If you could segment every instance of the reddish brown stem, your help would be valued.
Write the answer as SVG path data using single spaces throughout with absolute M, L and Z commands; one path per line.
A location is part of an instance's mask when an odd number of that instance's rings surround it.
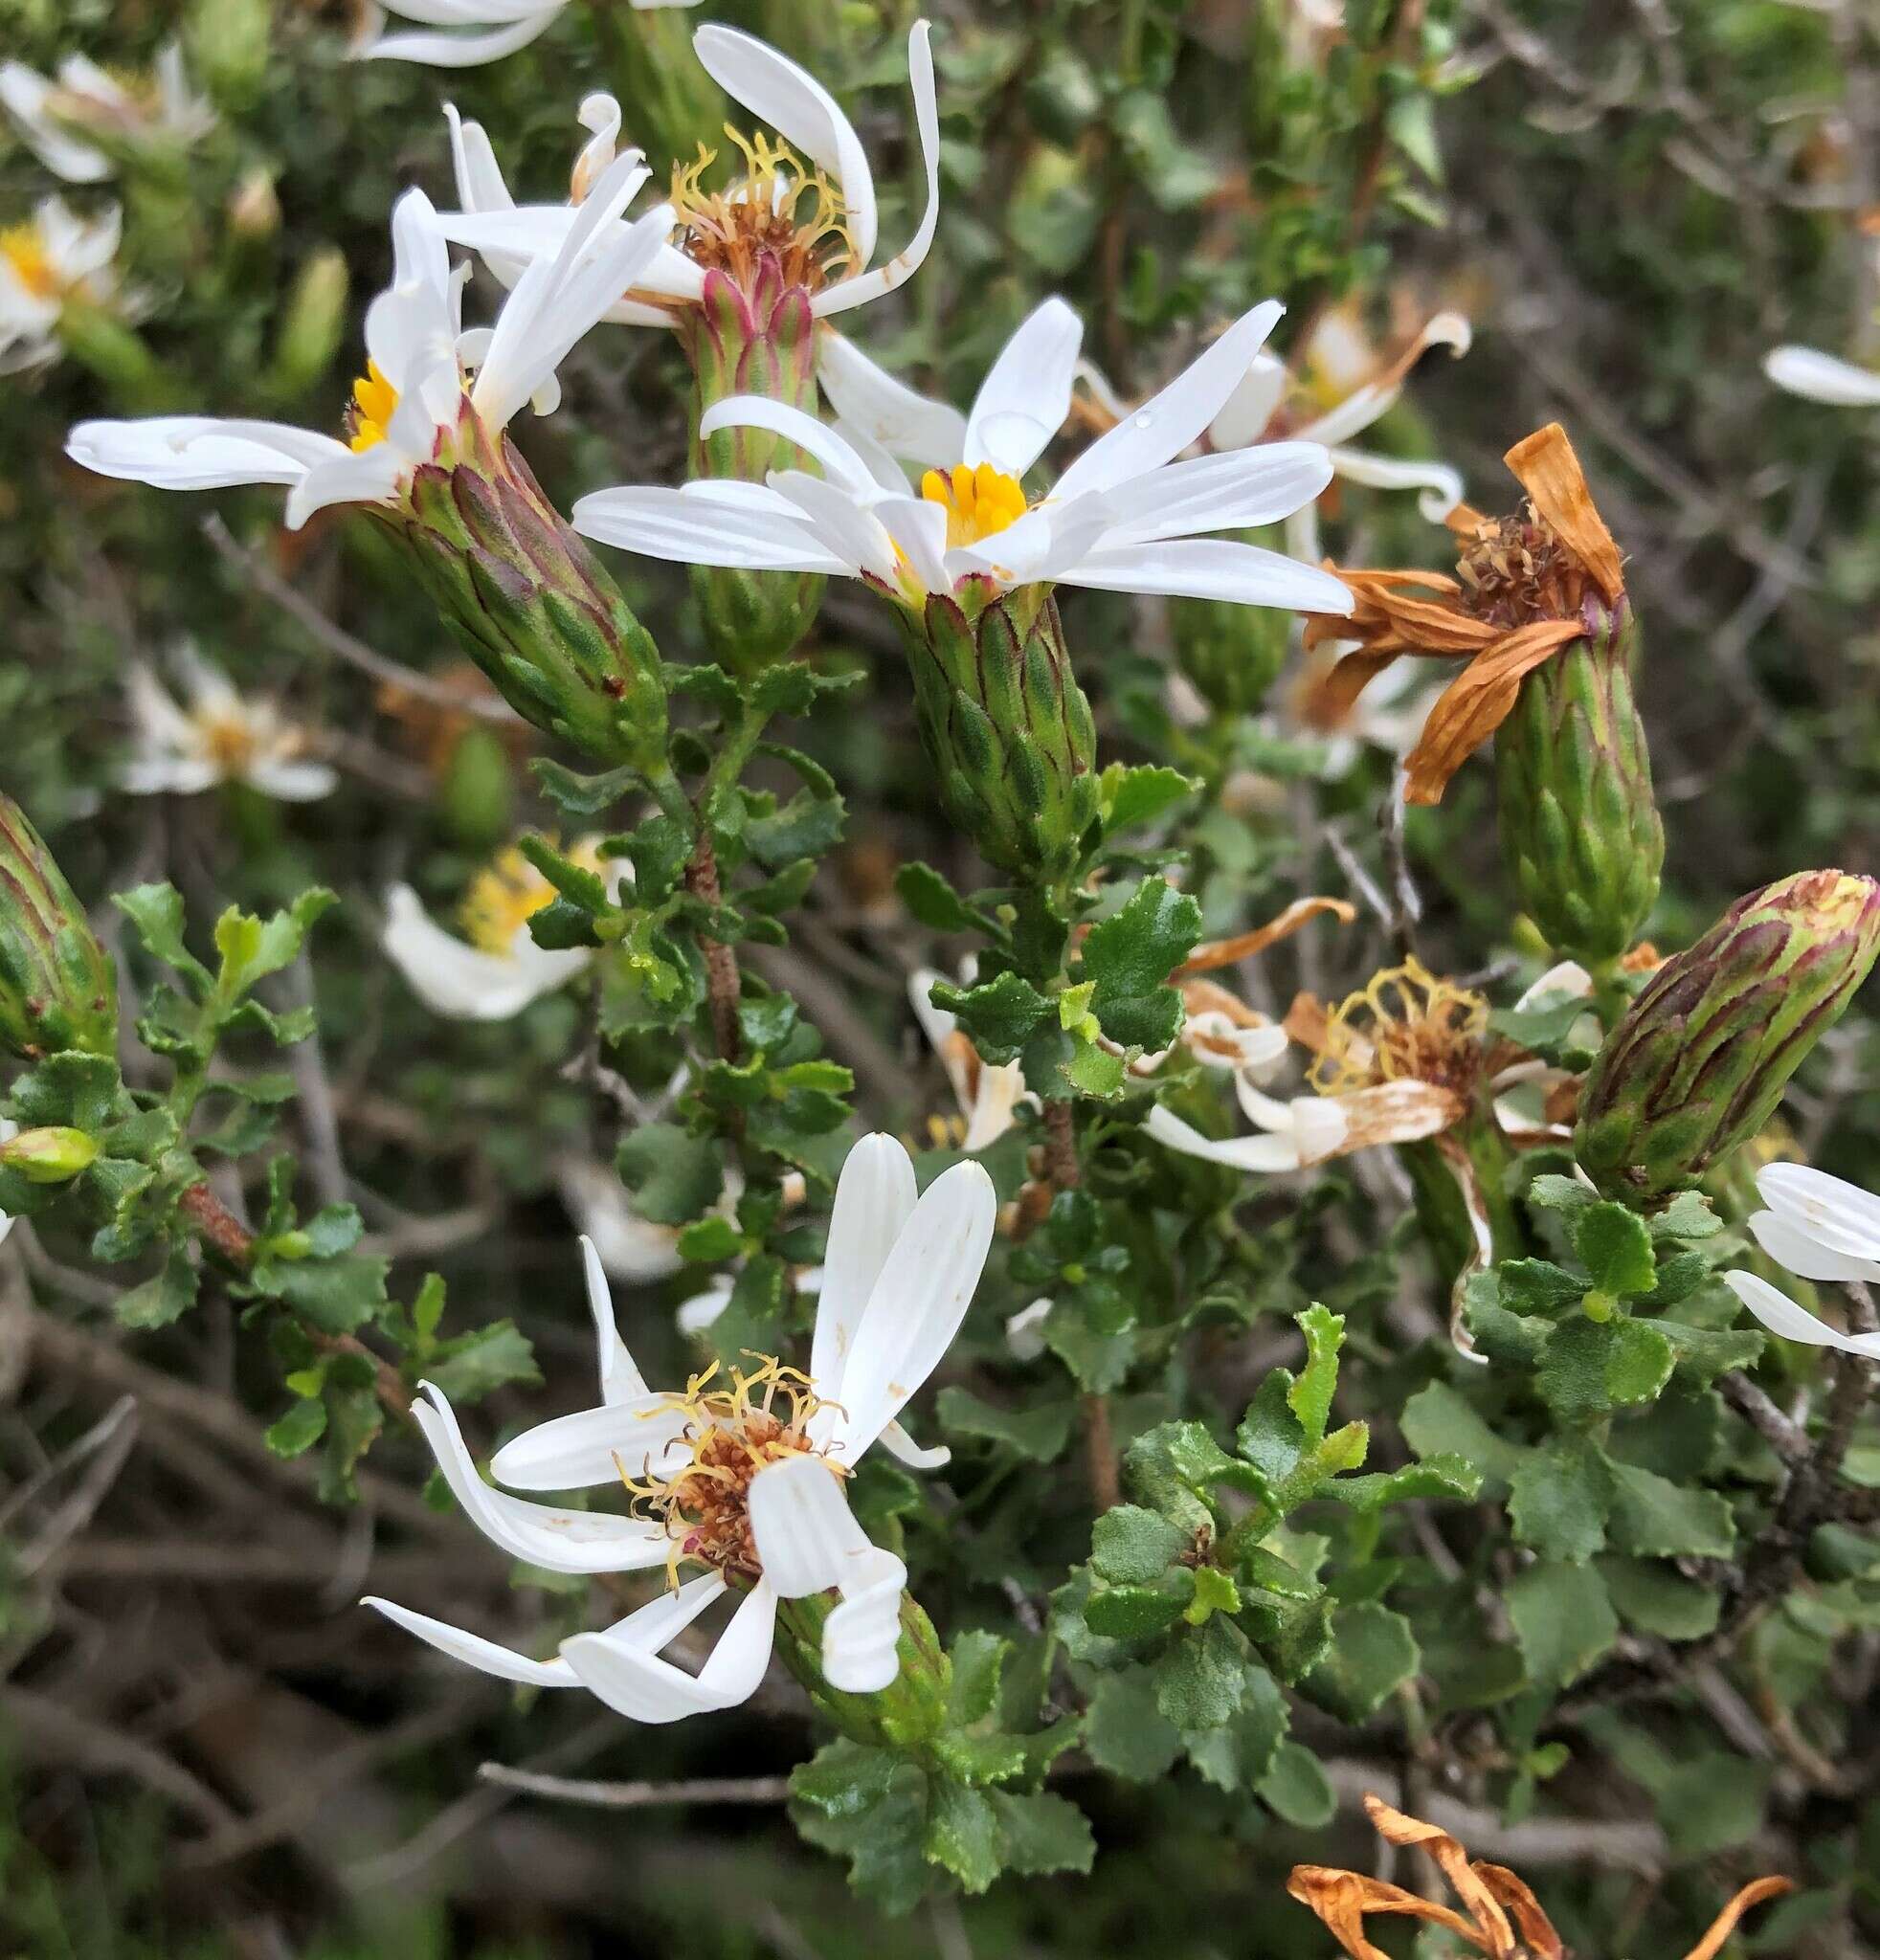
M 708 1002 L 716 1046 L 721 1059 L 734 1063 L 742 1058 L 738 1016 L 741 984 L 735 954 L 730 947 L 701 934 L 699 944 L 705 962 Z M 716 859 L 707 826 L 701 822 L 697 842 L 684 873 L 687 891 L 714 908 L 722 904 L 722 891 Z
M 252 1261 L 255 1236 L 220 1200 L 206 1181 L 190 1186 L 179 1199 L 179 1210 L 189 1219 L 199 1239 L 236 1268 L 245 1270 Z M 373 1366 L 377 1397 L 390 1413 L 409 1418 L 413 1399 L 396 1369 L 351 1334 L 329 1334 L 301 1323 L 302 1331 L 315 1348 L 325 1353 L 346 1353 L 364 1357 Z
M 1082 1398 L 1087 1472 L 1093 1505 L 1101 1514 L 1122 1502 L 1108 1396 L 1092 1392 Z M 1046 1174 L 1053 1192 L 1080 1188 L 1083 1176 L 1076 1149 L 1074 1111 L 1069 1101 L 1054 1100 L 1043 1102 Z

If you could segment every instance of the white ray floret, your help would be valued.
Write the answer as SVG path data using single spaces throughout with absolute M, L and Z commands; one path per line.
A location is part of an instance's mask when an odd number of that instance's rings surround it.
M 369 9 L 368 32 L 350 51 L 354 58 L 404 60 L 437 67 L 462 68 L 486 64 L 526 47 L 545 33 L 564 10 L 569 0 L 387 0 Z M 628 0 L 636 11 L 696 6 L 700 0 Z M 420 25 L 413 30 L 388 33 L 383 30 L 387 12 Z
M 307 757 L 308 736 L 270 702 L 246 698 L 186 644 L 172 651 L 172 663 L 180 671 L 187 700 L 180 702 L 147 666 L 133 665 L 126 676 L 126 692 L 133 724 L 133 751 L 117 771 L 120 787 L 132 793 L 193 794 L 225 783 L 240 783 L 264 795 L 287 802 L 318 800 L 337 787 L 337 773 L 328 764 Z

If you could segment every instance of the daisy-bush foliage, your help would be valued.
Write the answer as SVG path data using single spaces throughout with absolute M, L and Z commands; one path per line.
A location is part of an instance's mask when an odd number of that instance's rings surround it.
M 676 1955 L 862 1951 L 904 1914 L 944 1951 L 1394 1952 L 1550 1956 L 1880 1950 L 1880 1197 L 1868 978 L 1880 948 L 1870 796 L 1877 30 L 1857 6 L 1652 6 L 1603 41 L 1576 9 L 1399 0 L 807 6 L 792 0 L 447 0 L 109 8 L 23 6 L 0 76 L 0 577 L 11 604 L 0 812 L 0 1925 L 30 1951 L 290 1950 L 444 1951 L 458 1924 L 559 1956 L 634 1931 Z M 146 1883 L 111 1848 L 124 1822 L 163 1848 Z

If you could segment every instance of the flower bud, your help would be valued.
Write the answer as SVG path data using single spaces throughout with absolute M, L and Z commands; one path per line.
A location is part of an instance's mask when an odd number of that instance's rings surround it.
M 32 1183 L 50 1184 L 66 1182 L 83 1172 L 100 1156 L 99 1141 L 83 1130 L 61 1126 L 48 1126 L 20 1130 L 0 1145 L 0 1164 L 20 1172 Z
M 1790 1076 L 1848 1004 L 1880 953 L 1880 883 L 1869 878 L 1821 869 L 1797 874 L 1739 899 L 1697 944 L 1661 966 L 1604 1042 L 1582 1089 L 1576 1141 L 1578 1161 L 1603 1194 L 1649 1207 L 1695 1181 L 1714 1163 L 1757 1134 L 1773 1111 Z
M 1289 644 L 1290 615 L 1273 608 L 1229 605 L 1189 597 L 1175 597 L 1168 604 L 1176 667 L 1214 710 L 1240 717 L 1257 713 L 1285 663 Z M 1265 532 L 1244 533 L 1246 542 L 1271 546 Z
M 226 213 L 230 227 L 240 237 L 255 239 L 270 237 L 280 229 L 281 212 L 272 171 L 257 165 L 243 174 L 228 200 Z
M 345 258 L 336 249 L 322 246 L 309 255 L 300 268 L 282 313 L 275 349 L 272 381 L 284 394 L 297 394 L 316 384 L 331 363 L 347 326 L 348 276 Z
M 762 482 L 771 470 L 816 468 L 797 447 L 766 431 L 742 425 L 699 437 L 699 421 L 709 407 L 735 394 L 756 393 L 817 414 L 816 327 L 807 289 L 786 280 L 776 255 L 761 256 L 741 280 L 717 266 L 705 272 L 702 301 L 683 316 L 681 332 L 694 369 L 692 472 L 695 477 Z M 712 655 L 734 671 L 748 673 L 786 657 L 815 620 L 825 580 L 817 573 L 693 567 L 690 577 Z
M 422 578 L 470 657 L 521 716 L 608 765 L 651 768 L 663 765 L 667 700 L 658 650 L 607 572 L 549 502 L 506 435 L 485 430 L 473 412 L 464 412 L 455 437 L 441 444 L 436 459 L 414 469 L 403 505 L 392 516 L 412 544 Z
M 1613 609 L 1592 593 L 1581 603 L 1588 633 L 1521 678 L 1515 706 L 1495 731 L 1499 824 L 1504 863 L 1525 907 L 1555 952 L 1594 965 L 1614 960 L 1629 947 L 1656 900 L 1664 853 L 1663 828 L 1653 794 L 1648 750 L 1631 688 L 1640 637 L 1636 614 L 1623 594 Z
M 84 911 L 42 840 L 15 803 L 0 794 L 0 1042 L 13 1053 L 34 1059 L 60 1051 L 80 1050 L 108 1058 L 115 1054 L 117 1036 L 115 969 L 91 929 Z
M 920 615 L 906 614 L 920 725 L 948 816 L 969 834 L 988 862 L 1029 882 L 1051 882 L 1070 875 L 1079 860 L 1083 836 L 1099 812 L 1094 726 L 1087 702 L 1072 671 L 1055 601 L 1048 588 L 1029 585 L 990 599 L 971 612 L 948 593 L 929 593 Z

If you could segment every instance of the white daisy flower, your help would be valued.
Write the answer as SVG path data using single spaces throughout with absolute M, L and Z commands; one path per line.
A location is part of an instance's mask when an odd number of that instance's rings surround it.
M 339 778 L 331 766 L 307 758 L 308 732 L 284 718 L 273 702 L 242 697 L 226 679 L 185 643 L 171 655 L 187 692 L 187 706 L 179 702 L 147 666 L 131 667 L 126 683 L 134 732 L 134 751 L 118 771 L 119 786 L 131 793 L 192 794 L 225 783 L 241 783 L 271 798 L 293 802 L 317 800 L 334 790 Z
M 779 1605 L 838 1591 L 841 1597 L 823 1622 L 821 1672 L 841 1692 L 876 1692 L 895 1680 L 905 1565 L 863 1534 L 843 1494 L 846 1476 L 942 1359 L 966 1312 L 991 1243 L 996 1204 L 990 1179 L 977 1164 L 954 1165 L 917 1199 L 911 1160 L 890 1137 L 872 1136 L 852 1150 L 839 1184 L 808 1374 L 771 1359 L 722 1380 L 712 1369 L 677 1392 L 651 1392 L 616 1333 L 606 1280 L 592 1246 L 583 1246 L 597 1339 L 602 1404 L 527 1431 L 497 1452 L 490 1472 L 514 1489 L 551 1491 L 625 1482 L 635 1501 L 631 1514 L 570 1510 L 513 1497 L 481 1481 L 444 1395 L 429 1387 L 414 1411 L 458 1500 L 481 1530 L 509 1555 L 566 1573 L 667 1570 L 676 1589 L 607 1629 L 565 1639 L 554 1660 L 534 1661 L 464 1631 L 377 1598 L 367 1602 L 438 1649 L 498 1677 L 543 1686 L 585 1686 L 619 1714 L 659 1724 L 747 1701 L 767 1672 Z M 681 1669 L 659 1651 L 728 1591 L 742 1597 L 699 1674 Z M 678 1565 L 701 1564 L 704 1575 L 678 1586 Z
M 975 587 L 982 594 L 1033 584 L 1179 594 L 1307 611 L 1349 612 L 1352 596 L 1337 579 L 1273 551 L 1200 534 L 1278 522 L 1319 494 L 1332 476 L 1326 450 L 1316 443 L 1284 442 L 1177 462 L 1221 407 L 1283 311 L 1277 301 L 1252 308 L 1154 398 L 1084 451 L 1046 494 L 1031 500 L 1020 484 L 1068 414 L 1083 324 L 1063 300 L 1051 298 L 1022 323 L 995 363 L 967 416 L 913 394 L 847 347 L 822 364 L 823 384 L 842 421 L 839 429 L 771 398 L 748 394 L 715 403 L 701 420 L 702 437 L 740 425 L 771 430 L 817 460 L 824 474 L 773 470 L 765 485 L 701 479 L 679 488 L 625 487 L 593 493 L 574 505 L 573 525 L 588 536 L 654 557 L 743 569 L 803 570 L 862 578 L 910 608 Z M 916 495 L 895 457 L 929 464 Z
M 1767 1208 L 1751 1215 L 1747 1225 L 1763 1252 L 1789 1272 L 1805 1281 L 1833 1283 L 1880 1281 L 1880 1198 L 1850 1183 L 1806 1166 L 1778 1162 L 1757 1173 L 1757 1188 Z M 1783 1338 L 1880 1359 L 1880 1334 L 1847 1334 L 1836 1329 L 1752 1273 L 1737 1271 L 1724 1275 L 1726 1281 L 1760 1324 Z
M 548 949 L 536 945 L 527 921 L 555 899 L 555 889 L 516 847 L 504 850 L 472 881 L 459 907 L 462 938 L 435 923 L 411 886 L 399 882 L 389 889 L 380 945 L 418 997 L 432 1012 L 456 1019 L 497 1021 L 513 1017 L 537 999 L 568 983 L 589 967 L 593 948 Z M 565 855 L 573 862 L 607 878 L 615 894 L 632 868 L 620 862 L 603 864 L 591 838 L 572 844 Z
M 938 223 L 939 146 L 937 105 L 928 24 L 922 20 L 908 34 L 908 68 L 926 177 L 926 209 L 914 237 L 900 254 L 875 266 L 879 215 L 873 175 L 859 136 L 833 96 L 801 66 L 752 35 L 714 23 L 699 28 L 693 43 L 702 65 L 727 94 L 777 132 L 784 144 L 734 137 L 744 154 L 745 172 L 726 190 L 706 193 L 697 181 L 710 155 L 676 172 L 672 192 L 680 236 L 621 286 L 603 318 L 627 323 L 676 326 L 703 297 L 708 273 L 727 273 L 742 289 L 756 289 L 760 265 L 774 263 L 784 290 L 804 289 L 814 317 L 824 318 L 875 300 L 904 284 L 926 259 Z M 440 217 L 447 237 L 479 253 L 494 276 L 507 284 L 542 256 L 556 252 L 590 199 L 589 187 L 612 155 L 622 122 L 618 100 L 601 92 L 582 101 L 579 121 L 593 133 L 576 159 L 570 205 L 516 207 L 483 128 L 448 110 L 460 211 Z
M 17 61 L 0 62 L 0 104 L 40 162 L 67 183 L 103 182 L 117 172 L 113 158 L 83 139 L 88 134 L 135 147 L 191 144 L 214 126 L 216 119 L 210 101 L 190 88 L 180 44 L 171 40 L 159 53 L 149 78 L 123 79 L 78 54 L 63 58 L 54 78 L 42 75 Z
M 392 284 L 373 301 L 366 317 L 367 372 L 354 387 L 348 440 L 269 421 L 183 416 L 79 423 L 70 434 L 68 455 L 98 473 L 175 490 L 258 483 L 288 485 L 286 523 L 296 529 L 319 509 L 338 503 L 395 504 L 417 467 L 438 458 L 467 414 L 493 436 L 529 401 L 545 413 L 560 399 L 554 369 L 617 294 L 661 248 L 672 215 L 663 206 L 628 227 L 613 222 L 647 178 L 637 159 L 623 156 L 606 173 L 551 256 L 539 258 L 511 293 L 493 328 L 461 331 L 461 275 L 454 275 L 431 202 L 420 189 L 405 192 L 392 211 L 394 271 Z
M 24 370 L 52 362 L 59 353 L 58 323 L 68 301 L 97 306 L 123 305 L 114 261 L 121 242 L 121 212 L 113 205 L 94 220 L 79 219 L 58 197 L 42 200 L 30 221 L 0 229 L 0 374 Z
M 350 51 L 354 58 L 399 59 L 441 67 L 469 67 L 494 61 L 527 45 L 546 32 L 567 5 L 569 0 L 385 0 L 384 6 L 371 6 L 365 36 Z M 435 30 L 388 33 L 382 30 L 386 12 Z M 695 6 L 700 0 L 628 0 L 635 11 Z

